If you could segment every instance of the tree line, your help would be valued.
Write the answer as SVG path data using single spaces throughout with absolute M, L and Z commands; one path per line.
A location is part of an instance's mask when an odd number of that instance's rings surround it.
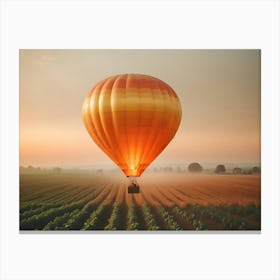
M 256 166 L 253 167 L 248 169 L 243 169 L 239 167 L 236 167 L 232 169 L 232 173 L 235 174 L 260 174 L 261 172 L 261 171 L 260 167 Z M 194 173 L 199 173 L 203 172 L 203 168 L 199 163 L 195 162 L 190 164 L 189 163 L 188 170 L 189 172 Z M 218 164 L 215 169 L 214 172 L 217 174 L 225 174 L 227 171 L 225 165 L 221 164 Z

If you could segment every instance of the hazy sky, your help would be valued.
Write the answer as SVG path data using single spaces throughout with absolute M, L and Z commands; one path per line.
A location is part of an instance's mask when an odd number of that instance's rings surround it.
M 20 165 L 49 166 L 58 165 L 68 167 L 72 166 L 101 165 L 112 164 L 109 158 L 93 143 L 84 126 L 81 113 L 82 104 L 86 95 L 95 83 L 109 76 L 124 73 L 141 73 L 154 76 L 168 83 L 176 92 L 181 102 L 182 108 L 182 122 L 175 137 L 154 163 L 159 164 L 199 162 L 252 162 L 256 163 L 260 161 L 260 58 L 260 50 L 20 50 L 19 56 L 20 62 Z

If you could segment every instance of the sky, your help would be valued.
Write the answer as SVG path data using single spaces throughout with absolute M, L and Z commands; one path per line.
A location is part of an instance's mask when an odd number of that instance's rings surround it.
M 186 164 L 191 162 L 210 163 L 260 163 L 261 85 L 261 55 L 260 50 L 19 50 L 20 86 L 19 90 L 20 104 L 20 165 L 25 166 L 31 165 L 45 167 L 57 166 L 66 167 L 107 166 L 115 166 L 111 161 L 92 140 L 86 130 L 82 120 L 82 104 L 86 95 L 96 83 L 109 76 L 125 73 L 140 73 L 156 77 L 164 81 L 174 89 L 180 100 L 182 108 L 182 121 L 175 137 L 153 163 L 153 166 L 167 164 Z

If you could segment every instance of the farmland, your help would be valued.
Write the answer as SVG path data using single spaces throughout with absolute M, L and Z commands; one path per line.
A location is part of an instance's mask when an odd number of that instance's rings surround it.
M 104 172 L 100 173 L 94 172 L 66 172 L 58 174 L 20 174 L 20 203 L 19 224 L 20 230 L 39 230 L 48 231 L 55 230 L 68 231 L 79 230 L 85 231 L 92 230 L 103 230 L 107 231 L 114 230 L 142 230 L 146 231 L 161 230 L 260 230 L 261 213 L 260 204 L 260 175 L 228 175 L 204 174 L 198 175 L 166 173 L 147 173 L 139 178 L 140 194 L 127 194 L 128 180 L 123 174 Z

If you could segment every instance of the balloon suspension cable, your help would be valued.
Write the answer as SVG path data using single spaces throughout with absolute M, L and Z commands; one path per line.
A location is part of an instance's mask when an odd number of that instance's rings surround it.
M 133 185 L 137 186 L 138 184 L 137 180 L 137 176 L 128 176 L 129 183 L 132 185 Z

